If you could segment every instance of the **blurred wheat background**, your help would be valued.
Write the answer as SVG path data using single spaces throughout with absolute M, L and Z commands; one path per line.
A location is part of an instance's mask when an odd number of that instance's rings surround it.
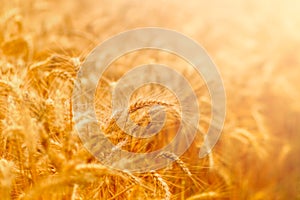
M 232 199 L 237 200 L 300 199 L 300 102 L 300 92 L 300 2 L 295 0 L 241 1 L 237 0 L 219 1 L 215 0 L 209 1 L 149 1 L 67 0 L 63 1 L 53 0 L 0 0 L 0 199 L 178 199 Z M 175 161 L 172 165 L 164 169 L 141 174 L 136 174 L 110 169 L 98 162 L 83 146 L 74 127 L 71 98 L 74 79 L 81 64 L 92 49 L 110 36 L 129 29 L 147 26 L 154 26 L 172 29 L 187 35 L 203 45 L 218 67 L 223 78 L 227 96 L 227 117 L 221 138 L 211 154 L 203 159 L 197 158 L 202 139 L 199 133 L 192 147 L 180 159 L 167 151 L 164 156 Z M 97 95 L 99 124 L 107 136 L 120 148 L 137 152 L 146 152 L 159 148 L 171 138 L 180 120 L 176 114 L 176 99 L 167 91 L 162 88 L 152 86 L 140 88 L 132 99 L 132 117 L 140 124 L 150 121 L 145 114 L 151 105 L 162 104 L 167 106 L 168 119 L 166 127 L 156 139 L 141 141 L 124 134 L 109 117 L 111 107 L 107 106 L 111 98 L 107 92 L 110 85 L 132 66 L 154 60 L 173 66 L 187 76 L 198 95 L 201 112 L 200 133 L 206 131 L 210 115 L 209 95 L 201 83 L 182 61 L 172 56 L 150 51 L 143 51 L 120 59 L 106 72 L 107 79 L 100 81 Z

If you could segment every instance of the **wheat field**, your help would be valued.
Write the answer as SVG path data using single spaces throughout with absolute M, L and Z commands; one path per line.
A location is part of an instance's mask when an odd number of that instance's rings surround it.
M 219 1 L 173 1 L 169 0 L 155 1 L 63 0 L 0 0 L 0 199 L 68 199 L 72 200 L 109 199 L 170 199 L 207 200 L 211 199 L 254 200 L 285 200 L 300 199 L 300 102 L 300 80 L 300 2 L 295 0 L 241 1 L 237 0 Z M 187 77 L 196 93 L 201 114 L 198 131 L 196 138 L 189 149 L 180 158 L 171 152 L 166 152 L 161 156 L 174 162 L 170 166 L 145 173 L 132 173 L 126 170 L 115 170 L 100 162 L 84 148 L 74 125 L 72 97 L 73 85 L 78 71 L 90 51 L 106 39 L 118 33 L 139 27 L 159 27 L 171 29 L 184 34 L 200 43 L 207 51 L 218 67 L 224 82 L 226 92 L 227 114 L 221 137 L 212 152 L 204 158 L 199 159 L 198 154 L 211 117 L 211 104 L 208 91 L 201 77 L 194 74 L 191 66 L 177 57 L 164 52 L 145 50 L 129 54 L 116 60 L 105 73 L 105 78 L 100 80 L 97 90 L 95 105 L 99 127 L 116 146 L 125 150 L 140 153 L 148 152 L 161 148 L 170 142 L 180 122 L 179 105 L 173 94 L 165 88 L 155 85 L 150 85 L 139 88 L 130 99 L 130 117 L 140 125 L 147 124 L 151 120 L 147 114 L 152 105 L 165 105 L 167 119 L 164 127 L 159 134 L 148 139 L 138 139 L 124 133 L 111 118 L 111 99 L 110 88 L 123 74 L 134 66 L 154 61 L 172 66 Z M 100 148 L 95 140 L 95 148 Z

